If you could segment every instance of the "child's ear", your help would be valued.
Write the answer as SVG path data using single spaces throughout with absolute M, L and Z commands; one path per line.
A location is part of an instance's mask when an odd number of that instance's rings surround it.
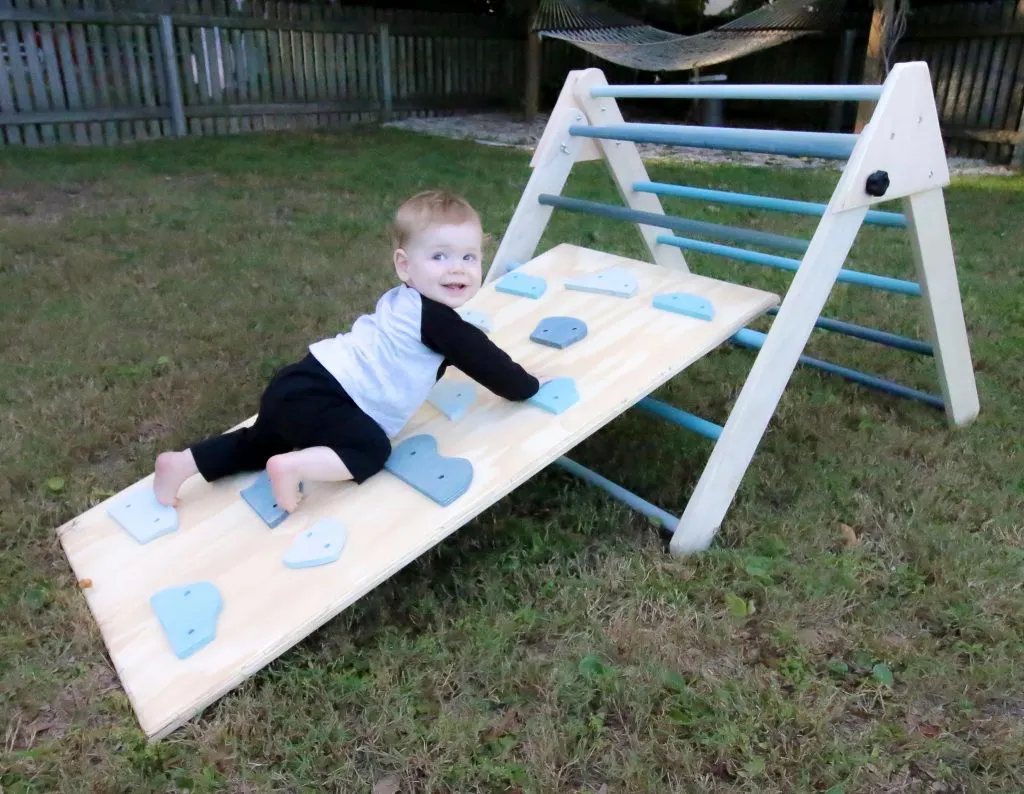
M 393 261 L 397 275 L 403 282 L 407 281 L 409 277 L 408 268 L 408 258 L 406 252 L 400 248 L 396 248 L 393 254 Z

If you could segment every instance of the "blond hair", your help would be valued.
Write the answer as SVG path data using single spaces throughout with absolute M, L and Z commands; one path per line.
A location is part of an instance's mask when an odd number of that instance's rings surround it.
M 392 241 L 395 248 L 403 248 L 413 235 L 433 225 L 444 223 L 455 224 L 470 222 L 482 225 L 479 215 L 465 198 L 445 190 L 426 190 L 411 196 L 397 209 L 392 228 Z

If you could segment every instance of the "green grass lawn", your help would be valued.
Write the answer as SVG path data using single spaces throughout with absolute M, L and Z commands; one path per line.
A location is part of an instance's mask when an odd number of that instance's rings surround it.
M 254 412 L 260 389 L 274 368 L 301 355 L 311 340 L 343 329 L 393 283 L 386 226 L 397 203 L 418 189 L 441 184 L 462 192 L 480 208 L 495 248 L 528 177 L 528 154 L 383 129 L 153 143 L 105 150 L 4 151 L 0 160 L 0 791 L 15 792 L 372 791 L 461 792 L 1019 792 L 1024 789 L 1023 415 L 1024 273 L 1020 256 L 1024 178 L 957 178 L 946 198 L 983 409 L 975 425 L 951 430 L 941 413 L 802 368 L 796 373 L 712 549 L 688 559 L 667 555 L 665 539 L 642 518 L 554 468 L 544 471 L 160 743 L 146 744 L 55 535 L 55 527 L 147 474 L 158 451 L 227 427 Z M 572 456 L 678 515 L 710 452 L 710 442 L 633 411 L 580 444 Z M 838 173 L 657 164 L 650 165 L 652 179 L 826 201 Z M 754 356 L 750 351 L 723 348 L 659 390 L 658 398 L 723 423 Z M 809 353 L 936 392 L 933 361 L 818 331 Z M 925 334 L 915 299 L 837 286 L 826 314 L 917 336 Z M 621 223 L 556 213 L 540 249 L 565 241 L 642 257 L 638 234 Z M 865 227 L 848 267 L 912 278 L 909 241 L 898 231 Z M 809 236 L 815 220 L 668 200 L 668 212 Z M 697 271 L 783 291 L 788 275 L 690 254 Z M 578 166 L 567 193 L 617 202 L 611 181 L 597 163 Z

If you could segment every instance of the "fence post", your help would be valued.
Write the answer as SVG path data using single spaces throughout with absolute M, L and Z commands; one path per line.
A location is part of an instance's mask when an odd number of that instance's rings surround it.
M 1021 115 L 1017 130 L 1020 136 L 1013 151 L 1011 163 L 1014 167 L 1024 168 L 1024 109 L 1022 109 Z
M 382 105 L 380 113 L 381 121 L 386 121 L 390 119 L 393 105 L 392 98 L 391 55 L 389 28 L 385 22 L 379 25 L 379 43 L 380 67 L 379 71 Z
M 172 22 L 170 15 L 163 14 L 159 16 L 162 49 L 164 56 L 164 63 L 171 104 L 173 131 L 176 136 L 181 137 L 187 135 L 183 106 L 182 96 L 174 45 Z
M 856 29 L 844 29 L 842 32 L 840 49 L 838 50 L 833 73 L 833 82 L 837 84 L 848 84 L 850 80 L 851 65 L 856 34 Z M 838 131 L 842 128 L 843 112 L 847 103 L 839 102 L 832 102 L 829 111 L 828 130 Z

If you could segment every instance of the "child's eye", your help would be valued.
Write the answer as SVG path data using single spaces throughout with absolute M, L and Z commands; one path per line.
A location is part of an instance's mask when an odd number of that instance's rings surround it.
M 464 256 L 464 259 L 471 261 L 476 259 L 476 258 L 475 254 L 468 254 Z
M 444 258 L 444 254 L 440 252 L 433 254 L 433 259 L 438 260 Z

